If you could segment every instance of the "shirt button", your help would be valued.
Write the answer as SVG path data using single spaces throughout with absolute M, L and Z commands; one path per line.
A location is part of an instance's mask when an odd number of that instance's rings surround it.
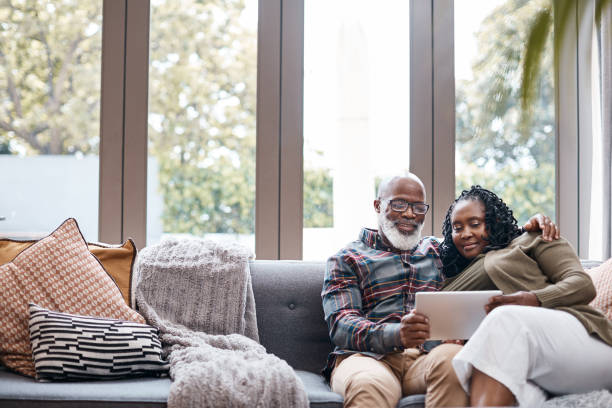
M 294 310 L 295 308 L 295 304 L 291 303 L 288 305 L 288 307 L 290 310 Z

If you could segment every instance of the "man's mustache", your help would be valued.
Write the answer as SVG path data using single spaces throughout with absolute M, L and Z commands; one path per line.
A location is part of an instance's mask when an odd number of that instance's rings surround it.
M 396 226 L 399 224 L 410 225 L 417 227 L 421 225 L 422 224 L 416 221 L 410 220 L 408 221 L 395 221 L 394 220 L 393 225 Z

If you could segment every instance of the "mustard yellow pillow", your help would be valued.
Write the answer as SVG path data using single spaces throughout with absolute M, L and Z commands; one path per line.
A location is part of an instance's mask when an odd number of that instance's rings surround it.
M 32 244 L 22 251 L 11 261 L 0 266 L 0 336 L 0 361 L 10 368 L 25 375 L 34 376 L 35 372 L 28 330 L 28 304 L 32 302 L 51 310 L 67 313 L 117 319 L 145 323 L 144 319 L 126 304 L 116 284 L 106 272 L 100 262 L 89 250 L 75 220 L 68 219 L 50 235 Z
M 134 306 L 131 294 L 131 288 L 133 268 L 137 253 L 137 250 L 132 239 L 128 238 L 122 245 L 112 245 L 101 243 L 88 243 L 88 248 L 90 252 L 98 258 L 107 272 L 118 286 L 127 305 Z
M 131 284 L 133 267 L 137 252 L 134 242 L 130 238 L 121 245 L 113 245 L 101 243 L 88 243 L 88 247 L 91 253 L 95 255 L 101 262 L 105 270 L 117 284 L 127 305 L 132 305 L 131 292 Z M 22 241 L 7 239 L 0 239 L 0 266 L 14 259 L 18 254 L 38 241 L 34 240 Z

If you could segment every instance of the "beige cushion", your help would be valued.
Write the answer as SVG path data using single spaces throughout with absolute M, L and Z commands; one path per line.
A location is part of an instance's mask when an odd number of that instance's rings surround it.
M 600 311 L 601 311 L 612 321 L 612 258 L 611 258 L 599 266 L 586 271 L 591 277 L 597 292 L 596 298 L 589 304 Z
M 23 374 L 31 376 L 35 375 L 28 332 L 28 303 L 32 302 L 49 309 L 61 312 L 118 319 L 144 323 L 144 319 L 126 304 L 116 284 L 108 275 L 97 258 L 91 254 L 75 220 L 68 219 L 50 235 L 32 244 L 17 255 L 12 261 L 0 266 L 0 346 L 0 360 L 8 367 Z
M 88 248 L 100 261 L 106 271 L 116 283 L 120 290 L 127 305 L 132 305 L 131 292 L 131 284 L 133 267 L 137 252 L 133 241 L 129 239 L 121 245 L 112 245 L 101 243 L 88 243 Z M 4 264 L 12 260 L 21 252 L 36 242 L 36 240 L 22 241 L 7 239 L 0 239 L 0 265 Z

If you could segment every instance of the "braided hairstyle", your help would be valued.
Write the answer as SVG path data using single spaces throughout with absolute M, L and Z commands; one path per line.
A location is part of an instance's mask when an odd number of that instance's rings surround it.
M 463 190 L 460 195 L 448 209 L 443 225 L 443 234 L 444 240 L 441 246 L 441 258 L 443 265 L 443 272 L 447 278 L 455 276 L 461 272 L 471 261 L 465 258 L 459 253 L 454 244 L 452 238 L 452 223 L 451 219 L 453 211 L 457 203 L 465 200 L 469 200 L 481 202 L 484 206 L 485 210 L 485 226 L 488 236 L 489 244 L 482 250 L 485 252 L 506 247 L 513 239 L 522 234 L 523 229 L 518 227 L 517 223 L 512 210 L 494 193 L 478 185 L 470 187 L 470 190 Z

